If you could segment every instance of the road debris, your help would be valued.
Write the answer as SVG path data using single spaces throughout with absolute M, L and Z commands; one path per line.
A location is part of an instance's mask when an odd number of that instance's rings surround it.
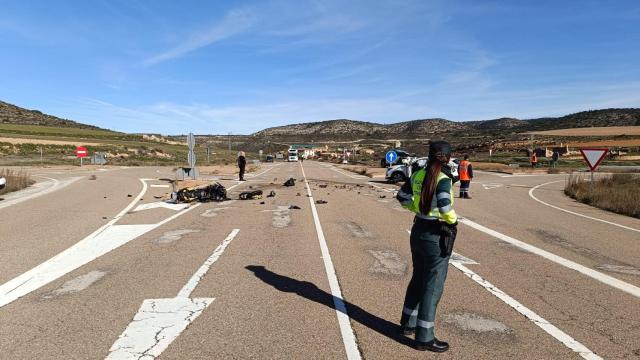
M 195 201 L 203 202 L 228 200 L 226 190 L 224 186 L 217 182 L 212 184 L 201 186 L 183 188 L 177 191 L 171 192 L 171 199 L 176 203 L 187 203 Z
M 291 178 L 287 180 L 283 185 L 287 187 L 294 186 L 295 186 L 295 179 L 293 178 Z
M 88 179 L 89 180 L 96 180 L 97 178 L 97 176 L 95 175 L 90 175 Z
M 261 199 L 263 194 L 263 190 L 254 190 L 252 191 L 246 191 L 239 194 L 239 199 L 242 200 L 254 200 Z
M 327 204 L 328 202 L 324 200 L 316 200 L 316 202 L 314 203 L 319 204 Z
M 327 188 L 328 185 L 326 184 L 319 184 L 318 186 L 321 188 Z
M 276 195 L 275 191 L 272 190 L 267 196 L 268 198 L 273 197 L 277 196 Z
M 289 206 L 289 209 L 302 209 L 298 206 L 296 205 L 293 205 Z

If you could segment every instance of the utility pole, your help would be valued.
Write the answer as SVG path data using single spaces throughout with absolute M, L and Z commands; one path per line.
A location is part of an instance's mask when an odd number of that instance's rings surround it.
M 44 147 L 40 146 L 40 153 L 41 163 L 41 167 L 44 167 L 43 162 L 43 148 Z
M 228 149 L 230 153 L 231 151 L 231 132 L 229 132 L 228 135 Z

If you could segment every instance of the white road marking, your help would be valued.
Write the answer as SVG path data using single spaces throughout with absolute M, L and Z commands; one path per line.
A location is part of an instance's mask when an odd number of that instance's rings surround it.
M 336 166 L 330 165 L 330 168 L 338 173 L 351 178 L 356 179 L 370 179 L 369 177 L 361 175 L 352 175 L 348 173 L 343 172 L 342 169 L 337 168 Z
M 382 190 L 386 192 L 394 193 L 397 191 L 392 189 L 391 189 L 377 185 L 369 181 L 367 184 L 374 187 L 375 188 Z
M 163 184 L 154 184 L 150 185 L 150 187 L 155 188 L 169 188 L 170 186 L 171 185 Z
M 106 360 L 125 360 L 154 359 L 160 355 L 187 327 L 193 321 L 216 299 L 212 298 L 183 298 L 178 297 L 163 299 L 145 299 L 132 321 L 112 346 Z
M 301 162 L 300 164 L 312 212 L 318 239 L 326 272 L 334 302 L 334 306 L 339 324 L 346 353 L 349 360 L 360 360 L 361 356 L 357 344 L 354 332 L 351 326 L 349 318 L 335 270 L 322 228 L 312 194 Z
M 164 208 L 176 211 L 182 210 L 187 208 L 190 206 L 187 204 L 176 204 L 168 203 L 161 201 L 157 201 L 159 202 L 155 202 L 144 204 L 142 204 L 136 207 L 133 211 L 133 212 L 137 212 L 156 208 Z
M 532 193 L 537 189 L 543 186 L 554 183 L 566 181 L 564 180 L 559 180 L 557 181 L 553 181 L 541 184 L 534 187 L 529 190 L 529 196 L 536 201 L 542 204 L 550 207 L 567 213 L 585 218 L 592 220 L 597 221 L 618 227 L 631 231 L 640 232 L 640 229 L 638 229 L 616 223 L 609 221 L 589 216 L 568 210 L 559 207 L 545 202 L 539 199 Z
M 458 269 L 471 279 L 483 287 L 492 294 L 530 320 L 536 325 L 585 359 L 594 360 L 599 360 L 603 359 L 579 342 L 531 310 L 484 279 L 461 263 L 452 261 L 449 263 Z
M 503 185 L 505 184 L 493 183 L 486 183 L 488 184 L 482 183 L 483 188 L 486 190 L 494 189 L 497 188 L 505 186 Z
M 7 194 L 2 196 L 4 199 L 0 204 L 0 209 L 1 209 L 38 197 L 45 195 L 63 188 L 82 178 L 83 177 L 75 177 L 61 181 L 56 179 L 38 175 L 33 175 L 35 176 L 50 180 L 45 182 L 39 182 L 25 189 Z
M 218 260 L 225 250 L 228 245 L 232 242 L 239 232 L 239 229 L 234 229 L 223 241 L 214 251 L 212 254 L 190 279 L 184 287 L 178 293 L 177 297 L 189 297 L 195 288 L 206 274 L 212 265 Z
M 137 203 L 147 190 L 147 184 L 142 178 L 143 188 L 133 201 L 110 221 L 79 242 L 50 259 L 0 286 L 0 308 L 23 296 L 28 294 L 78 268 L 144 234 L 174 219 L 199 206 L 201 204 L 196 204 L 156 224 L 126 225 L 113 225 Z
M 496 231 L 488 228 L 465 218 L 459 218 L 459 222 L 471 227 L 524 250 L 540 256 L 546 259 L 565 267 L 576 271 L 612 287 L 616 288 L 636 297 L 640 298 L 640 288 L 628 283 L 602 273 L 577 263 L 554 254 Z
M 121 359 L 154 359 L 160 355 L 215 299 L 211 298 L 188 298 L 195 288 L 206 274 L 210 268 L 220 257 L 228 245 L 236 236 L 240 230 L 235 228 L 215 250 L 212 254 L 188 281 L 175 298 L 155 299 L 145 299 L 132 321 L 110 348 L 110 352 L 106 358 L 110 360 Z
M 54 290 L 50 293 L 43 296 L 43 298 L 47 299 L 52 298 L 59 296 L 78 292 L 83 290 L 89 287 L 94 283 L 98 281 L 107 274 L 106 272 L 97 270 L 95 270 L 85 274 L 77 277 L 64 283 L 62 286 Z

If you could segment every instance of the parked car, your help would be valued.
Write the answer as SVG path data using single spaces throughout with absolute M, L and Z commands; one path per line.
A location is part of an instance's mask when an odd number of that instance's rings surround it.
M 399 165 L 394 165 L 388 168 L 385 175 L 386 180 L 392 183 L 404 182 L 408 180 L 414 172 L 418 171 L 418 170 L 427 166 L 428 158 L 426 157 L 420 157 L 418 158 L 409 158 L 407 162 Z M 453 157 L 450 161 L 449 166 L 451 167 L 453 175 L 457 182 L 458 173 L 457 169 L 459 161 Z
M 407 159 L 411 158 L 416 156 L 415 155 L 399 149 L 394 149 L 398 157 L 395 162 L 390 165 L 395 165 L 400 164 L 406 162 L 406 158 Z M 385 157 L 383 156 L 380 160 L 380 166 L 384 168 L 384 167 L 388 167 L 388 165 Z
M 267 155 L 266 158 L 265 162 L 274 162 L 274 156 L 272 155 Z
M 6 185 L 6 179 L 4 177 L 0 177 L 0 190 L 4 189 Z

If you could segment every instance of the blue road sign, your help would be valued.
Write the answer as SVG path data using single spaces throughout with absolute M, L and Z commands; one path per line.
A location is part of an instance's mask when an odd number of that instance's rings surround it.
M 385 157 L 388 164 L 393 164 L 398 158 L 398 156 L 396 152 L 392 150 L 387 152 Z

